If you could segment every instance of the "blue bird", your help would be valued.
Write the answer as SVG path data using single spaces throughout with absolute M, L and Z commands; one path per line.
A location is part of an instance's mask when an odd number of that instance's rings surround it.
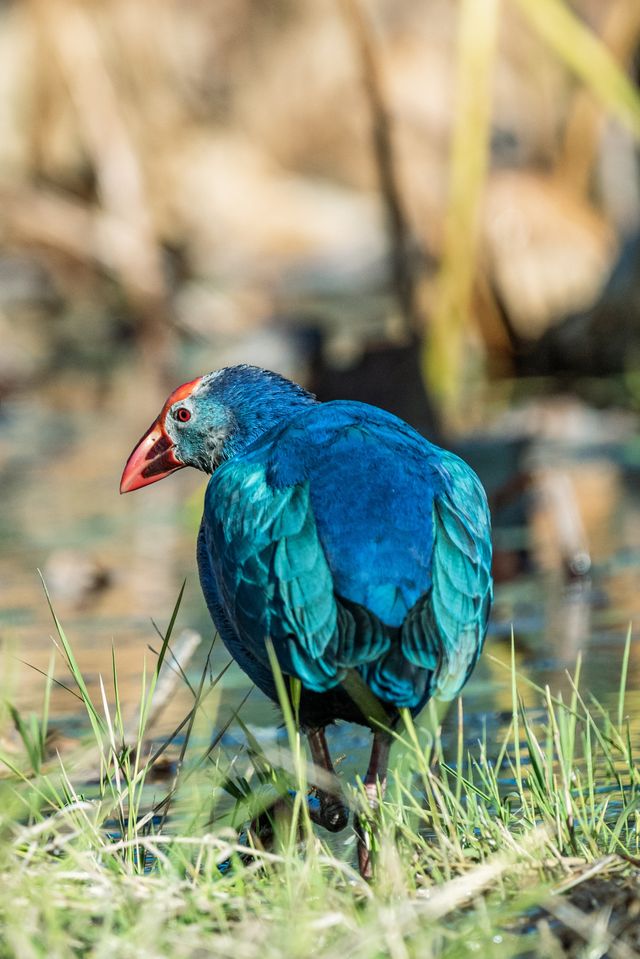
M 301 680 L 299 719 L 307 734 L 314 763 L 334 775 L 323 729 L 338 718 L 375 727 L 371 759 L 364 783 L 373 807 L 385 780 L 391 735 L 371 721 L 371 703 L 380 704 L 392 727 L 402 707 L 416 715 L 431 697 L 449 700 L 459 695 L 482 650 L 492 598 L 490 520 L 485 493 L 475 473 L 460 458 L 428 442 L 406 423 L 382 409 L 352 401 L 319 402 L 303 388 L 274 373 L 250 366 L 236 366 L 210 373 L 181 386 L 169 396 L 159 416 L 130 455 L 122 477 L 121 493 L 153 483 L 187 465 L 210 474 L 197 546 L 200 581 L 210 614 L 231 656 L 270 699 L 279 701 L 268 655 L 270 641 L 283 674 Z M 320 807 L 316 820 L 334 831 L 346 825 L 347 813 L 337 786 L 332 791 L 318 790 Z M 364 876 L 370 873 L 369 853 L 362 833 L 359 838 L 359 864 Z

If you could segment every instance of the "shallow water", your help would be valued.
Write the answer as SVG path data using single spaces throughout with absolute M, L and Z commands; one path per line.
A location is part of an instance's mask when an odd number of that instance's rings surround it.
M 0 481 L 4 500 L 0 521 L 0 653 L 4 688 L 23 711 L 39 711 L 45 682 L 38 670 L 47 670 L 53 650 L 53 623 L 36 569 L 42 570 L 55 606 L 93 693 L 97 694 L 100 674 L 111 691 L 111 647 L 115 649 L 123 711 L 133 721 L 139 699 L 143 660 L 152 668 L 159 642 L 152 620 L 162 629 L 167 624 L 183 579 L 187 585 L 176 629 L 195 628 L 204 639 L 187 672 L 196 682 L 213 633 L 197 583 L 194 550 L 204 478 L 188 469 L 159 484 L 121 498 L 117 491 L 125 458 L 152 415 L 154 406 L 141 410 L 125 396 L 119 404 L 99 401 L 89 392 L 81 410 L 56 394 L 5 406 L 0 419 Z M 616 701 L 625 634 L 640 609 L 640 496 L 637 491 L 633 439 L 621 437 L 604 446 L 557 444 L 546 451 L 552 459 L 560 457 L 573 477 L 594 561 L 590 577 L 567 585 L 553 558 L 541 510 L 535 513 L 531 530 L 510 530 L 515 539 L 535 542 L 536 572 L 497 586 L 494 614 L 485 654 L 464 692 L 465 736 L 472 743 L 486 729 L 490 739 L 507 722 L 511 709 L 509 670 L 511 628 L 515 637 L 517 666 L 522 675 L 555 692 L 568 688 L 566 669 L 573 669 L 578 653 L 583 656 L 582 687 L 607 705 Z M 82 707 L 70 693 L 55 686 L 51 706 L 52 722 L 63 744 L 84 730 Z M 219 728 L 248 691 L 247 679 L 232 665 L 211 702 L 211 719 Z M 330 733 L 335 749 L 346 753 L 344 771 L 362 770 L 369 738 L 364 730 L 341 728 Z M 245 721 L 265 735 L 277 725 L 276 710 L 255 690 L 241 711 Z M 191 703 L 191 693 L 180 684 L 153 731 L 159 736 L 183 718 Z M 632 643 L 626 709 L 640 726 L 640 645 Z M 212 672 L 217 672 L 229 659 L 219 642 L 212 653 Z M 533 710 L 540 705 L 540 695 L 522 683 L 524 703 Z M 70 682 L 60 654 L 56 654 L 56 679 Z M 243 738 L 233 724 L 226 735 L 227 743 Z

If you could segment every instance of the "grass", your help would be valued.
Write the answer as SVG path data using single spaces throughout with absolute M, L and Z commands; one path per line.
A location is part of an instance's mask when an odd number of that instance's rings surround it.
M 569 701 L 537 688 L 539 709 L 524 711 L 518 695 L 524 681 L 511 666 L 512 715 L 500 741 L 467 742 L 462 707 L 459 703 L 453 749 L 446 749 L 435 709 L 414 725 L 408 717 L 397 736 L 389 789 L 380 810 L 376 881 L 363 883 L 346 855 L 338 854 L 311 825 L 304 797 L 313 775 L 290 709 L 284 713 L 288 747 L 275 758 L 246 731 L 247 746 L 229 756 L 215 727 L 215 700 L 220 677 L 210 677 L 208 663 L 193 690 L 193 707 L 174 735 L 155 743 L 147 727 L 155 687 L 163 668 L 167 669 L 176 608 L 151 675 L 143 677 L 137 730 L 133 739 L 123 723 L 115 659 L 110 696 L 101 679 L 99 699 L 92 700 L 69 642 L 56 618 L 58 644 L 86 712 L 88 735 L 72 755 L 53 755 L 47 745 L 48 701 L 54 678 L 52 665 L 46 679 L 42 714 L 27 719 L 10 706 L 3 715 L 17 732 L 21 749 L 11 755 L 0 754 L 0 957 L 205 957 L 316 957 L 362 959 L 421 957 L 560 955 L 634 957 L 640 947 L 633 915 L 640 898 L 634 891 L 639 861 L 640 781 L 625 705 L 629 636 L 617 701 L 611 715 L 581 689 L 579 663 L 571 680 Z M 292 787 L 298 790 L 271 849 L 253 847 L 241 830 L 249 818 Z M 352 808 L 362 808 L 362 791 L 357 785 L 348 788 Z M 160 763 L 170 754 L 169 775 L 157 779 Z

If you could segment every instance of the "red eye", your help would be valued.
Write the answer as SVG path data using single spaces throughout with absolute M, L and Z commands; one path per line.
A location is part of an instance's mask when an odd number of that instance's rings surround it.
M 179 421 L 184 423 L 190 420 L 191 416 L 191 412 L 187 408 L 181 407 L 176 410 L 175 416 Z

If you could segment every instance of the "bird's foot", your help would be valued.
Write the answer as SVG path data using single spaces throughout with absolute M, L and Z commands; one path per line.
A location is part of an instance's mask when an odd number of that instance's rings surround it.
M 341 794 L 340 786 L 334 770 L 325 736 L 325 728 L 311 728 L 306 731 L 314 764 L 328 781 L 324 788 L 314 787 L 308 797 L 308 805 L 310 816 L 313 822 L 332 832 L 339 832 L 347 826 L 349 818 L 349 812 Z
M 291 789 L 287 795 L 281 797 L 253 818 L 248 831 L 254 841 L 264 848 L 271 848 L 277 833 L 281 827 L 290 823 L 296 791 Z M 318 790 L 313 790 L 306 797 L 309 816 L 312 822 L 335 834 L 348 826 L 349 812 L 341 798 Z M 299 825 L 300 837 L 302 839 L 302 821 Z
M 358 866 L 361 877 L 369 882 L 373 879 L 375 854 L 376 836 L 375 825 L 370 815 L 362 814 L 356 814 L 354 817 L 354 828 L 357 840 L 357 844 Z
M 308 805 L 310 817 L 313 822 L 334 833 L 340 832 L 348 825 L 349 817 L 348 809 L 340 797 L 327 794 L 315 789 L 308 797 Z
M 292 800 L 290 795 L 285 795 L 278 799 L 253 818 L 249 826 L 248 833 L 253 843 L 264 849 L 271 849 L 279 831 L 286 823 L 290 822 L 292 810 Z
M 357 842 L 359 871 L 362 878 L 369 880 L 373 879 L 376 852 L 378 843 L 377 838 L 381 803 L 386 789 L 386 772 L 391 741 L 391 736 L 387 731 L 375 731 L 369 766 L 363 784 L 364 790 L 363 803 L 367 810 L 353 816 Z

